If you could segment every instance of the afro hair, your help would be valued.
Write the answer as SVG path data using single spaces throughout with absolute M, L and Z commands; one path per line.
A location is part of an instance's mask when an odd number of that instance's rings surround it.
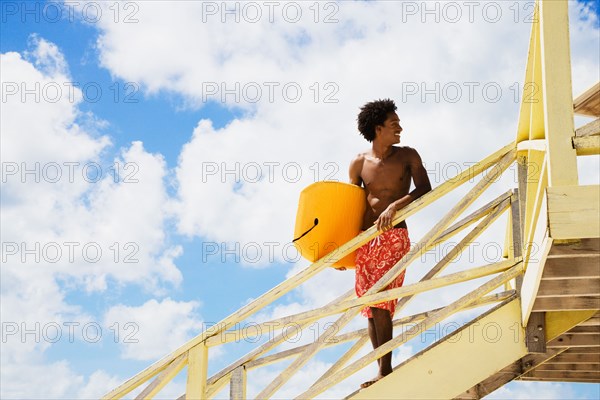
M 376 126 L 383 125 L 389 113 L 395 112 L 397 108 L 393 100 L 389 99 L 378 100 L 373 101 L 366 104 L 362 107 L 357 119 L 358 123 L 358 130 L 367 141 L 372 142 L 375 138 L 376 132 L 375 130 Z

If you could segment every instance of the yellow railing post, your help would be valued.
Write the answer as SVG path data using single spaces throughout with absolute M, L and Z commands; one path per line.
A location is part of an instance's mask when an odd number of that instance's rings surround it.
M 202 400 L 206 398 L 206 386 L 208 366 L 208 348 L 203 342 L 191 348 L 188 352 L 188 365 L 186 389 L 186 400 Z

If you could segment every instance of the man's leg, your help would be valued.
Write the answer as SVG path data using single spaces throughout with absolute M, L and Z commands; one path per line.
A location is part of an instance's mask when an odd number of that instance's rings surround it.
M 373 347 L 373 349 L 375 349 L 380 346 L 379 345 L 379 344 L 377 336 L 377 332 L 373 318 L 368 318 L 368 331 L 369 337 Z M 381 359 L 377 359 L 379 367 L 381 364 Z
M 393 328 L 392 319 L 389 311 L 384 309 L 375 308 L 371 307 L 377 337 L 378 347 L 386 343 L 392 339 L 393 333 Z M 379 375 L 382 377 L 392 373 L 391 359 L 392 361 L 392 354 L 390 351 L 380 358 L 379 363 Z
M 393 326 L 391 317 L 388 310 L 371 307 L 371 310 L 373 318 L 368 318 L 368 331 L 374 350 L 391 339 L 393 334 Z M 378 359 L 379 372 L 375 378 L 362 384 L 361 387 L 365 388 L 371 385 L 383 377 L 391 373 L 392 371 L 391 363 L 392 353 L 390 352 Z

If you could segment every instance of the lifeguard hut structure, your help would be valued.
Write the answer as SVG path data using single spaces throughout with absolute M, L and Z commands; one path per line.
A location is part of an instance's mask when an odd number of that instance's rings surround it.
M 247 376 L 252 379 L 252 370 L 285 360 L 290 362 L 255 398 L 269 399 L 323 348 L 345 344 L 348 348 L 318 380 L 307 384 L 297 395 L 298 400 L 314 398 L 395 349 L 461 310 L 489 306 L 463 327 L 449 334 L 396 367 L 393 373 L 366 389 L 347 393 L 347 399 L 401 399 L 436 398 L 479 399 L 512 380 L 583 382 L 600 382 L 600 187 L 579 185 L 577 156 L 599 156 L 600 146 L 600 82 L 573 100 L 567 6 L 567 1 L 537 0 L 532 28 L 516 140 L 444 183 L 396 214 L 394 223 L 413 215 L 467 181 L 481 175 L 481 179 L 364 297 L 358 299 L 352 290 L 322 307 L 264 323 L 257 326 L 284 326 L 294 323 L 295 328 L 303 328 L 323 318 L 339 315 L 336 321 L 311 343 L 283 350 L 276 349 L 286 338 L 285 332 L 275 335 L 227 367 L 208 376 L 211 349 L 243 338 L 250 333 L 235 328 L 260 310 L 316 275 L 378 234 L 373 227 L 240 309 L 106 394 L 103 399 L 118 399 L 136 390 L 138 399 L 152 398 L 179 373 L 187 374 L 186 389 L 179 399 L 246 398 Z M 365 305 L 400 297 L 395 326 L 412 325 L 383 346 L 360 357 L 355 356 L 369 342 L 366 329 L 338 334 Z M 505 212 L 508 217 L 504 260 L 439 277 L 440 272 Z M 417 315 L 403 316 L 401 311 L 413 297 L 429 290 L 487 276 L 490 280 L 450 304 Z M 468 229 L 472 230 L 418 282 L 391 291 L 382 289 L 423 252 Z M 457 218 L 514 162 L 518 168 L 518 185 L 456 222 Z M 479 330 L 491 322 L 505 333 L 489 341 Z M 595 121 L 575 130 L 573 113 L 596 117 Z M 465 329 L 476 334 L 460 336 Z

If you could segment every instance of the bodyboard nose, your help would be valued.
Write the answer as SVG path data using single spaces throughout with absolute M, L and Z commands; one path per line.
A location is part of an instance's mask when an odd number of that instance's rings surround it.
M 331 181 L 320 181 L 307 186 L 300 194 L 294 233 L 294 244 L 302 256 L 309 261 L 313 262 L 320 259 L 356 236 L 360 233 L 363 217 L 366 207 L 366 195 L 364 189 L 358 186 L 347 183 Z M 355 268 L 355 252 L 351 253 L 331 266 L 335 267 Z

